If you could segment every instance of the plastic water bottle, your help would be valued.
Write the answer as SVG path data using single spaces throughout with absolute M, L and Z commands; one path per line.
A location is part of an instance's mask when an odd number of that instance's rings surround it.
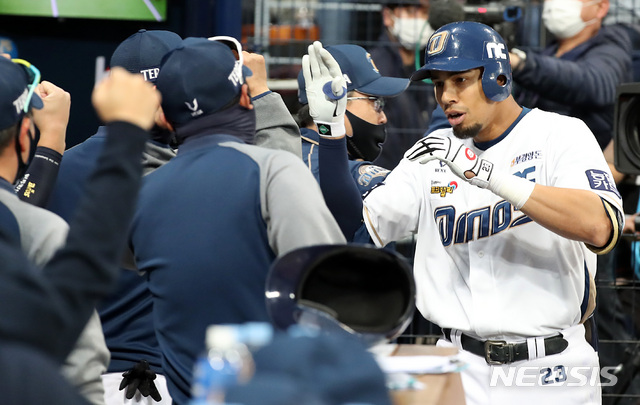
M 192 389 L 192 400 L 189 405 L 214 405 L 225 404 L 224 394 L 230 387 L 248 382 L 254 371 L 254 364 L 250 348 L 255 348 L 265 345 L 271 340 L 272 332 L 271 325 L 264 323 L 247 323 L 238 325 L 212 325 L 207 328 L 205 341 L 206 345 L 205 352 L 197 359 L 194 370 Z

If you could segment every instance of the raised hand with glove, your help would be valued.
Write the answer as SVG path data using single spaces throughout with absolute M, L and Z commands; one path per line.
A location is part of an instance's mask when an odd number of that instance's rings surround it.
M 424 164 L 435 159 L 445 162 L 456 176 L 478 187 L 488 189 L 512 204 L 516 209 L 520 209 L 526 203 L 536 184 L 520 177 L 494 170 L 493 163 L 480 157 L 473 151 L 456 138 L 432 135 L 420 140 L 410 149 L 405 154 L 405 158 Z
M 302 57 L 302 68 L 305 82 L 310 114 L 317 126 L 319 134 L 326 137 L 340 137 L 346 134 L 344 122 L 347 100 L 347 90 L 346 81 L 338 64 L 331 54 L 325 49 L 319 41 L 315 41 L 308 49 L 308 54 Z

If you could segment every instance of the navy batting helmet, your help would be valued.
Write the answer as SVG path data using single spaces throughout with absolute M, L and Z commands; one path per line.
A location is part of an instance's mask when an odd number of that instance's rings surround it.
M 403 257 L 394 252 L 365 245 L 350 244 L 346 245 L 318 245 L 294 250 L 277 259 L 271 267 L 266 284 L 266 302 L 269 315 L 274 325 L 283 330 L 294 324 L 306 326 L 326 331 L 346 331 L 356 336 L 369 346 L 390 341 L 401 334 L 411 321 L 415 308 L 415 285 L 411 268 Z
M 505 99 L 511 94 L 512 80 L 508 49 L 504 39 L 494 30 L 489 26 L 476 22 L 464 21 L 447 24 L 435 31 L 430 38 L 425 53 L 425 65 L 411 75 L 412 82 L 431 77 L 431 71 L 441 71 L 460 72 L 480 67 L 484 69 L 482 77 L 483 91 L 488 98 L 494 101 L 501 101 Z M 502 76 L 506 79 L 504 84 L 498 83 L 498 76 Z

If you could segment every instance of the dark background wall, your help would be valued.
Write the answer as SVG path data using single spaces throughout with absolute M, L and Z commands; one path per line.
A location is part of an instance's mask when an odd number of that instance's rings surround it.
M 15 44 L 19 57 L 27 60 L 39 68 L 42 74 L 42 80 L 47 80 L 68 91 L 72 96 L 71 116 L 67 134 L 67 148 L 77 144 L 93 134 L 100 123 L 91 106 L 91 94 L 96 78 L 96 61 L 98 57 L 105 57 L 107 66 L 112 53 L 120 42 L 140 29 L 162 29 L 174 31 L 183 37 L 196 36 L 230 35 L 240 39 L 241 15 L 241 0 L 178 0 L 169 2 L 167 22 L 147 22 L 76 19 L 62 19 L 35 17 L 0 16 L 0 36 L 11 39 Z

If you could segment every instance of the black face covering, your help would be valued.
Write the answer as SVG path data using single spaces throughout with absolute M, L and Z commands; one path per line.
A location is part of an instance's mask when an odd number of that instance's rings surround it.
M 250 110 L 238 104 L 234 106 L 197 119 L 177 129 L 176 135 L 179 145 L 188 138 L 197 136 L 208 133 L 222 133 L 235 136 L 239 138 L 247 144 L 253 144 L 256 130 L 256 118 L 255 109 Z
M 150 131 L 151 138 L 152 140 L 162 144 L 175 145 L 175 132 L 172 131 L 166 128 L 161 127 L 155 124 Z
M 40 134 L 36 128 L 35 132 L 35 136 L 32 137 L 30 133 L 28 136 L 30 143 L 29 155 L 27 159 L 27 162 L 23 162 L 21 155 L 19 139 L 20 129 L 22 124 L 22 120 L 17 128 L 18 132 L 16 136 L 16 150 L 18 161 L 18 170 L 15 181 L 18 181 L 24 176 L 29 165 L 34 158 Z
M 371 162 L 377 158 L 380 153 L 382 144 L 386 137 L 386 128 L 384 124 L 376 125 L 368 122 L 359 118 L 348 111 L 345 111 L 353 129 L 353 137 L 347 136 L 347 147 L 349 155 L 353 158 L 360 159 Z

